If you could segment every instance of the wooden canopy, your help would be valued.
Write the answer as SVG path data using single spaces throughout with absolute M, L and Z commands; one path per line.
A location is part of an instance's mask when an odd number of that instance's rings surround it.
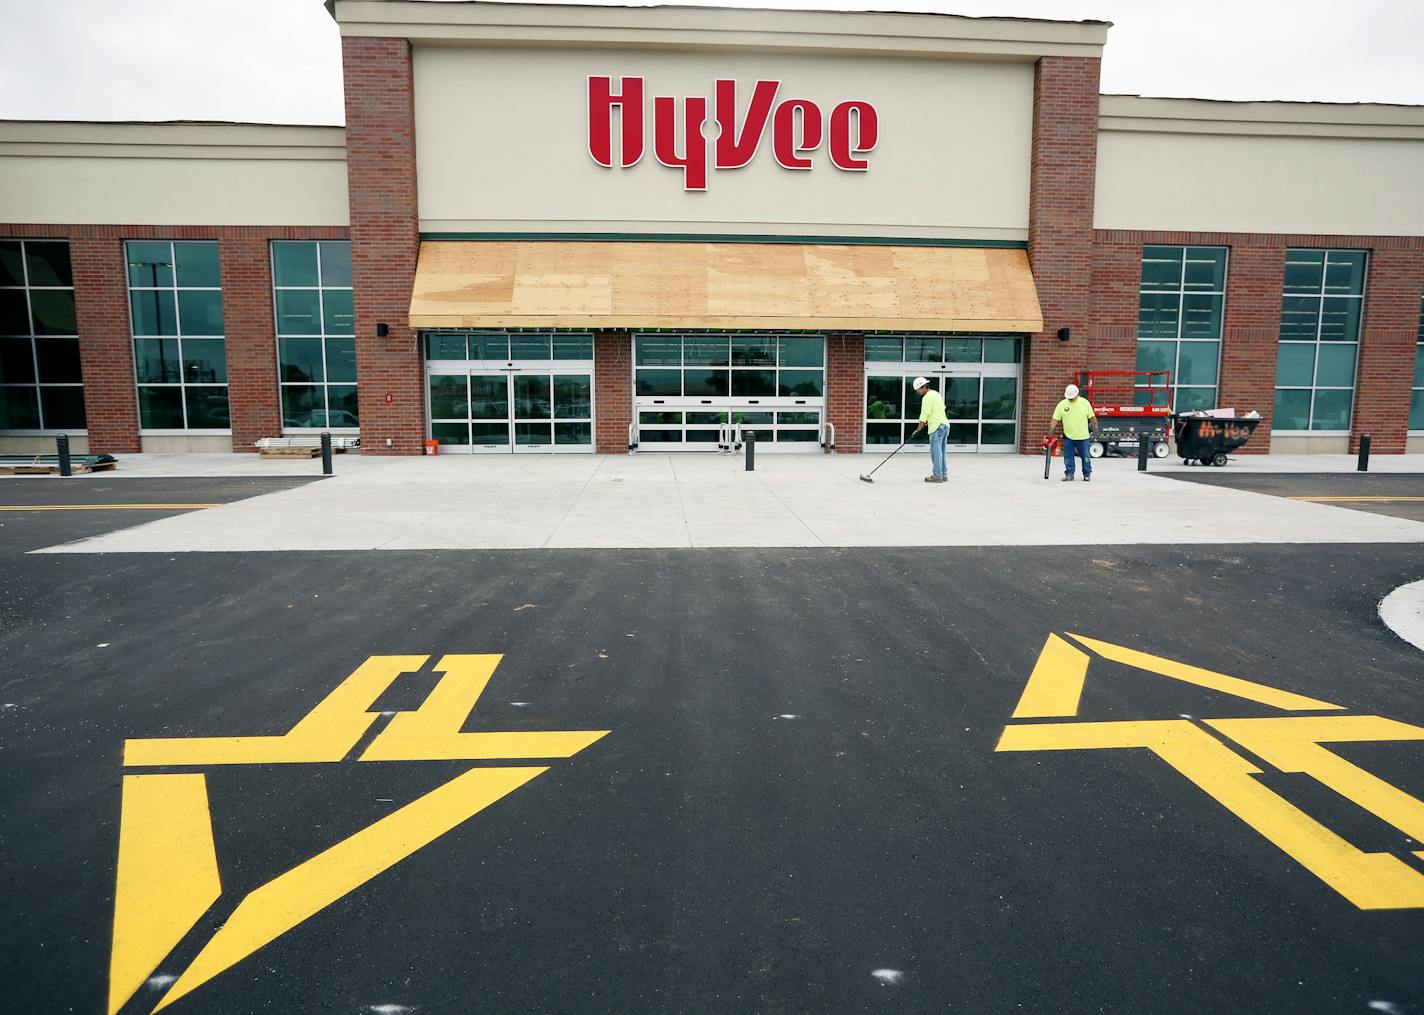
M 421 246 L 410 310 L 410 324 L 417 328 L 512 328 L 529 327 L 951 331 L 1039 332 L 1044 325 L 1026 253 L 1021 249 L 953 247 L 709 242 L 523 241 L 424 241 Z

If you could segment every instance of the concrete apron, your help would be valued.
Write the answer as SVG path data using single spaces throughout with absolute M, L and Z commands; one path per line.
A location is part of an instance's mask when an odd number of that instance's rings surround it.
M 600 547 L 927 546 L 1424 542 L 1424 523 L 1200 484 L 1172 482 L 1154 474 L 1182 468 L 1154 461 L 1143 474 L 1130 459 L 1099 459 L 1091 484 L 1060 482 L 1062 462 L 1054 460 L 1051 480 L 1044 481 L 1039 456 L 951 455 L 949 484 L 925 484 L 929 456 L 901 454 L 876 473 L 874 485 L 858 481 L 881 456 L 759 455 L 754 472 L 746 472 L 741 456 L 639 454 L 628 456 L 441 456 L 434 458 L 337 457 L 333 478 L 187 515 L 172 517 L 35 552 L 133 552 Z M 320 462 L 258 461 L 252 456 L 128 456 L 114 475 L 319 475 Z M 1349 456 L 1242 456 L 1226 468 L 1264 472 L 1343 472 L 1354 468 Z M 1395 456 L 1373 461 L 1371 471 L 1424 472 L 1424 456 Z

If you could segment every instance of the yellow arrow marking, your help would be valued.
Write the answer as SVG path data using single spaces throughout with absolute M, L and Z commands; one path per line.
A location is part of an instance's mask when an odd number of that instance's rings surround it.
M 496 801 L 547 770 L 542 767 L 474 768 L 356 833 L 249 894 L 173 985 L 154 1011 L 163 1009 Z
M 547 769 L 543 767 L 474 768 L 249 893 L 173 985 L 158 1007 L 169 1005 Z M 126 776 L 121 825 L 120 881 L 114 935 L 110 1015 L 123 1005 L 219 895 L 203 775 Z M 371 656 L 283 736 L 133 739 L 125 744 L 125 765 L 144 766 L 338 762 L 348 757 L 379 715 L 369 709 L 402 674 L 421 670 L 429 656 Z M 569 757 L 606 735 L 607 731 L 461 733 L 502 656 L 490 655 L 445 655 L 436 667 L 443 675 L 418 709 L 397 714 L 359 760 L 390 761 Z
M 1343 707 L 1337 705 L 1239 678 L 1188 665 L 1105 642 L 1070 633 L 1070 637 L 1104 658 L 1166 677 L 1281 709 L 1304 711 L 1335 710 Z
M 1147 748 L 1360 909 L 1388 909 L 1424 907 L 1424 876 L 1395 855 L 1363 852 L 1252 778 L 1261 770 L 1189 720 L 1070 723 L 1006 726 L 996 751 L 1016 751 Z M 1271 743 L 1271 736 L 1256 739 Z
M 108 1012 L 115 1015 L 220 895 L 220 882 L 215 853 L 205 778 L 202 774 L 125 775 L 123 786 Z

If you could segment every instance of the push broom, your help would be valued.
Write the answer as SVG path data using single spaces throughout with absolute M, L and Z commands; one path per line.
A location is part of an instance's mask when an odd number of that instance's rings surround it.
M 861 474 L 858 478 L 862 481 L 873 484 L 872 476 L 881 467 L 898 453 L 908 442 L 908 437 L 900 445 L 867 474 Z

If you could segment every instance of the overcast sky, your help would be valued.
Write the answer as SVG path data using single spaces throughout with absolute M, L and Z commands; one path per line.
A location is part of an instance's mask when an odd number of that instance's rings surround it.
M 203 119 L 336 124 L 343 120 L 338 28 L 316 0 L 0 0 L 0 119 Z M 1424 105 L 1424 0 L 883 0 L 879 4 L 824 0 L 776 3 L 731 1 L 720 6 L 864 10 L 878 9 L 1113 22 L 1103 62 L 1102 87 L 1105 92 L 1229 99 L 1282 99 L 1345 102 L 1369 101 Z

